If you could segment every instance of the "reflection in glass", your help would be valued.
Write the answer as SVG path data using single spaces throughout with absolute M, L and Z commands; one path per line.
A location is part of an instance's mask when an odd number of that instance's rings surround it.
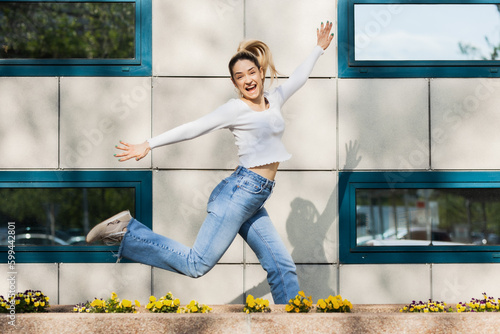
M 130 59 L 135 57 L 135 3 L 75 2 L 0 2 L 0 59 L 92 59 Z
M 103 220 L 121 211 L 128 209 L 134 214 L 135 202 L 135 188 L 0 188 L 0 246 L 7 246 L 8 222 L 15 222 L 15 246 L 55 246 L 86 245 L 85 236 L 92 227 Z
M 356 233 L 358 246 L 413 246 L 444 245 L 448 246 L 465 245 L 500 245 L 500 189 L 492 188 L 473 189 L 469 188 L 457 188 L 441 189 L 356 189 Z
M 493 60 L 497 59 L 500 45 L 500 5 L 492 4 L 413 4 L 381 5 L 355 4 L 354 9 L 355 21 L 354 25 L 355 43 L 355 60 Z

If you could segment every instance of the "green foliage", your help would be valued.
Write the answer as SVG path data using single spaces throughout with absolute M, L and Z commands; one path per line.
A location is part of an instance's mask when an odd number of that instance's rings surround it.
M 41 291 L 37 290 L 27 290 L 23 293 L 19 293 L 12 295 L 7 299 L 0 295 L 0 313 L 9 313 L 13 308 L 16 313 L 32 313 L 47 312 L 47 308 L 49 307 L 49 297 L 44 295 Z
M 62 3 L 0 2 L 0 58 L 59 59 L 72 58 L 95 59 L 104 59 L 117 58 L 122 59 L 133 58 L 135 54 L 135 9 L 133 3 Z
M 86 234 L 89 228 L 103 220 L 125 209 L 133 209 L 135 205 L 135 192 L 133 188 L 0 188 L 0 219 L 3 223 L 0 227 L 6 226 L 8 221 L 16 222 L 16 236 L 29 231 L 33 234 L 37 231 L 47 234 L 51 234 L 57 231 L 68 231 L 73 229 L 80 235 Z M 84 226 L 87 221 L 89 226 Z

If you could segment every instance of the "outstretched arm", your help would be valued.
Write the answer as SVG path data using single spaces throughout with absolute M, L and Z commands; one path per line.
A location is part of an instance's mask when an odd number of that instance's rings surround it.
M 120 162 L 126 161 L 133 158 L 138 161 L 147 156 L 150 150 L 160 146 L 172 144 L 192 139 L 216 130 L 229 127 L 237 116 L 238 105 L 236 100 L 231 100 L 210 113 L 191 122 L 181 125 L 152 138 L 141 144 L 130 144 L 122 141 L 115 147 L 124 152 L 114 155 L 118 158 Z
M 287 81 L 279 87 L 283 99 L 283 103 L 305 84 L 311 73 L 318 59 L 328 47 L 333 39 L 333 33 L 330 32 L 334 24 L 328 21 L 327 20 L 326 26 L 323 22 L 317 30 L 317 45 L 305 61 L 295 70 Z

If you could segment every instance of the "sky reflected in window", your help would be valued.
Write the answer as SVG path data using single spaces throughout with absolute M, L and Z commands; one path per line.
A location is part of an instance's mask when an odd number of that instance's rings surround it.
M 496 48 L 500 48 L 500 16 L 499 5 L 489 4 L 470 5 L 466 4 L 457 5 L 443 4 L 424 4 L 412 5 L 408 4 L 388 5 L 355 4 L 355 61 L 372 60 L 464 60 L 496 60 Z

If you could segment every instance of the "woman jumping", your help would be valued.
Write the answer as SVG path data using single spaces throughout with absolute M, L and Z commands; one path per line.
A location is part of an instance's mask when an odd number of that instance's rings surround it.
M 317 29 L 317 45 L 306 59 L 283 84 L 268 92 L 264 90 L 264 82 L 267 69 L 271 71 L 271 79 L 278 77 L 269 48 L 263 42 L 254 40 L 242 42 L 228 65 L 232 81 L 240 94 L 240 98 L 230 100 L 212 112 L 192 122 L 185 124 L 152 138 L 141 144 L 131 144 L 121 141 L 117 148 L 124 152 L 116 155 L 120 161 L 144 158 L 153 148 L 192 139 L 219 129 L 229 129 L 235 137 L 235 143 L 238 147 L 239 165 L 233 173 L 218 184 L 209 197 L 207 208 L 208 214 L 199 231 L 194 245 L 190 248 L 172 239 L 159 235 L 132 217 L 128 211 L 122 212 L 95 226 L 86 237 L 88 244 L 101 239 L 107 244 L 120 243 L 118 256 L 192 277 L 201 277 L 213 268 L 234 240 L 237 234 L 241 235 L 255 253 L 266 272 L 274 303 L 285 304 L 298 294 L 299 286 L 294 262 L 273 225 L 264 206 L 273 189 L 279 164 L 291 157 L 281 141 L 285 125 L 281 112 L 282 106 L 307 80 L 316 62 L 330 44 L 333 38 L 331 21 Z

